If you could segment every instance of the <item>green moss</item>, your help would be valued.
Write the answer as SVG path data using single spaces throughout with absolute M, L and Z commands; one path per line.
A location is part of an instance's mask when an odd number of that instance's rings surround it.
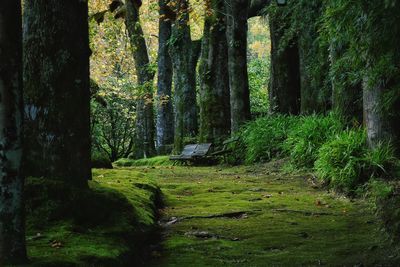
M 124 167 L 145 166 L 172 166 L 173 162 L 169 160 L 169 156 L 157 156 L 157 157 L 135 160 L 122 158 L 115 162 L 113 163 L 117 166 L 120 167 Z
M 152 234 L 156 229 L 155 225 L 157 209 L 156 205 L 160 202 L 159 189 L 144 175 L 135 175 L 134 179 L 130 176 L 123 176 L 123 172 L 118 173 L 104 170 L 94 170 L 94 181 L 90 181 L 90 190 L 76 190 L 59 181 L 49 181 L 44 179 L 32 178 L 27 179 L 26 191 L 27 203 L 27 237 L 28 251 L 32 266 L 125 266 L 127 262 L 141 262 L 145 256 L 144 252 Z
M 277 162 L 262 165 L 228 168 L 218 167 L 185 167 L 165 166 L 107 170 L 94 170 L 90 193 L 75 192 L 73 196 L 64 185 L 39 179 L 28 179 L 28 242 L 30 256 L 36 266 L 126 266 L 137 266 L 139 260 L 133 261 L 130 252 L 138 254 L 144 253 L 143 247 L 155 257 L 147 266 L 304 266 L 324 264 L 328 266 L 353 266 L 361 263 L 367 266 L 380 265 L 394 265 L 396 257 L 391 245 L 383 238 L 377 218 L 373 215 L 373 205 L 367 201 L 342 197 L 309 186 L 310 177 L 303 173 L 282 175 Z M 161 202 L 159 186 L 163 190 L 167 207 L 162 210 L 164 223 L 170 222 L 174 216 L 179 220 L 166 227 L 160 253 L 150 251 L 145 245 L 149 231 L 154 226 L 157 205 Z M 62 248 L 50 248 L 54 240 L 62 242 Z M 206 238 L 195 237 L 197 232 L 205 231 L 210 237 Z M 377 190 L 386 192 L 386 188 L 376 186 Z M 228 216 L 233 212 L 242 212 L 237 216 Z M 59 201 L 45 201 L 49 197 Z M 395 200 L 391 208 L 399 203 Z
M 309 187 L 305 174 L 283 176 L 269 165 L 228 168 L 214 167 L 180 167 L 138 168 L 134 171 L 142 171 L 154 178 L 161 187 L 166 199 L 167 207 L 163 211 L 165 222 L 176 216 L 179 221 L 167 227 L 163 250 L 161 256 L 146 266 L 294 266 L 306 266 L 324 264 L 328 266 L 351 266 L 361 263 L 365 265 L 388 264 L 392 252 L 390 244 L 383 240 L 377 221 L 372 211 L 372 206 L 365 200 L 352 200 Z M 226 217 L 208 218 L 203 217 L 241 211 L 245 213 L 245 217 L 233 218 Z M 204 231 L 212 236 L 209 238 L 199 238 L 190 233 Z

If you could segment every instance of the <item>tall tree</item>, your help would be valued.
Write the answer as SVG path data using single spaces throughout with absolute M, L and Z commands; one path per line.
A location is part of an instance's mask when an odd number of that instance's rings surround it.
M 271 36 L 271 76 L 269 92 L 270 98 L 270 111 L 286 114 L 299 114 L 300 110 L 300 83 L 299 60 L 298 48 L 296 40 L 292 40 L 286 43 L 283 42 L 284 35 L 287 25 L 286 16 L 284 14 L 285 10 L 278 8 L 269 12 L 269 21 Z
M 174 143 L 174 126 L 173 107 L 171 91 L 173 74 L 172 61 L 169 51 L 169 46 L 168 44 L 171 37 L 171 12 L 168 6 L 169 0 L 159 0 L 159 37 L 158 60 L 158 67 L 157 110 L 157 149 L 160 154 L 171 152 L 166 150 L 166 146 Z
M 149 56 L 147 47 L 140 21 L 139 10 L 142 1 L 132 0 L 127 0 L 125 6 L 126 6 L 125 23 L 129 34 L 137 75 L 140 92 L 139 93 L 136 109 L 136 150 L 135 154 L 140 158 L 145 157 L 150 157 L 156 154 L 155 149 L 154 138 L 155 132 L 153 102 L 153 83 L 155 72 L 151 69 Z
M 191 39 L 191 35 L 189 23 L 189 4 L 188 0 L 171 0 L 171 6 L 175 14 L 175 20 L 173 21 L 170 45 L 170 52 L 172 56 L 174 74 L 175 128 L 174 147 L 175 151 L 181 151 L 183 147 L 184 137 L 195 137 L 198 132 L 198 124 L 197 117 L 198 115 L 196 99 L 196 74 L 194 66 L 198 52 Z
M 24 174 L 33 176 L 62 179 L 71 184 L 83 187 L 87 186 L 87 180 L 91 177 L 90 150 L 90 103 L 89 60 L 90 53 L 88 31 L 88 6 L 87 1 L 75 0 L 64 1 L 54 0 L 25 0 L 24 5 L 24 81 L 25 103 L 25 138 L 30 141 L 25 143 Z
M 229 73 L 230 95 L 231 117 L 231 129 L 232 133 L 237 132 L 242 124 L 251 119 L 250 104 L 250 97 L 247 64 L 247 36 L 248 26 L 247 22 L 248 16 L 249 0 L 226 0 L 226 6 L 227 31 L 226 35 L 228 44 L 228 65 Z
M 21 7 L 20 1 L 2 1 L 0 4 L 0 164 L 1 168 L 0 177 L 0 266 L 11 263 L 23 263 L 26 259 L 25 237 L 23 209 L 23 176 L 21 172 L 22 148 L 22 42 Z
M 326 83 L 327 80 L 329 63 L 327 49 L 321 49 L 318 42 L 319 34 L 319 19 L 323 11 L 323 1 L 319 0 L 301 1 L 296 4 L 292 14 L 292 21 L 293 27 L 297 29 L 298 35 L 299 62 L 300 72 L 301 102 L 301 114 L 323 113 L 331 108 L 331 100 L 332 92 L 330 83 Z
M 206 0 L 207 7 L 206 10 L 206 18 L 204 28 L 204 33 L 202 43 L 202 47 L 200 67 L 200 77 L 201 81 L 200 92 L 200 138 L 202 142 L 207 142 L 218 143 L 227 137 L 230 132 L 230 95 L 228 67 L 228 56 L 226 32 L 225 4 L 223 0 Z

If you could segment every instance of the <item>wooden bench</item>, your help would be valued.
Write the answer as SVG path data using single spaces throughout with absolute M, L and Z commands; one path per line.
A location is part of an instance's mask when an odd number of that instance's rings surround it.
M 187 162 L 197 162 L 207 158 L 212 145 L 211 143 L 206 143 L 204 144 L 194 144 L 186 145 L 180 155 L 174 155 L 170 156 L 170 160 L 176 161 Z

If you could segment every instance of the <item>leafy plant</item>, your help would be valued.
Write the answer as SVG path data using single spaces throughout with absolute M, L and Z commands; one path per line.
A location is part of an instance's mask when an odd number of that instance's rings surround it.
M 268 93 L 269 71 L 269 58 L 253 58 L 249 60 L 248 69 L 249 76 L 250 96 L 251 111 L 252 115 L 257 116 L 262 116 L 267 114 L 269 106 Z
M 346 131 L 338 135 L 332 140 L 323 145 L 320 149 L 318 154 L 318 158 L 314 165 L 319 178 L 328 183 L 331 187 L 348 192 L 355 189 L 355 186 L 366 180 L 366 177 L 362 175 L 365 162 L 364 157 L 366 153 L 366 135 L 364 130 L 349 130 L 351 131 Z
M 270 160 L 275 157 L 280 157 L 284 154 L 284 150 L 282 144 L 287 137 L 288 133 L 296 122 L 296 118 L 295 117 L 280 115 L 275 115 L 261 118 L 247 124 L 240 133 L 240 138 L 242 141 L 245 148 L 245 159 L 246 163 L 251 163 Z M 243 151 L 236 151 L 239 153 L 243 153 Z
M 285 150 L 290 156 L 291 163 L 298 167 L 305 167 L 312 168 L 318 156 L 318 149 L 328 140 L 343 129 L 343 125 L 339 117 L 333 114 L 327 116 L 317 115 L 306 116 L 301 118 L 299 123 L 289 131 L 288 136 L 283 145 Z
M 91 109 L 92 115 L 92 146 L 95 151 L 108 157 L 111 162 L 123 157 L 127 158 L 133 151 L 134 147 L 135 125 L 136 114 L 135 105 L 135 96 L 128 84 L 118 90 L 114 90 L 110 88 L 104 89 L 99 89 L 95 97 L 92 101 Z
M 320 148 L 317 160 L 315 166 L 318 176 L 325 181 L 332 187 L 347 192 L 353 192 L 356 188 L 356 186 L 373 179 L 390 177 L 394 174 L 398 166 L 398 160 L 395 156 L 395 150 L 392 144 L 388 143 L 382 143 L 372 150 L 368 149 L 366 142 L 366 135 L 364 130 L 359 129 L 355 130 L 345 131 L 329 142 L 325 144 Z

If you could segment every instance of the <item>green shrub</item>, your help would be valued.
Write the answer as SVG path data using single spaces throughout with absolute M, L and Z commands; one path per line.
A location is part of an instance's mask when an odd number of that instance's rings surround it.
M 333 188 L 345 191 L 350 191 L 354 189 L 356 185 L 366 180 L 365 179 L 362 174 L 364 162 L 365 161 L 364 156 L 366 153 L 366 135 L 364 130 L 352 130 L 350 131 L 346 131 L 340 134 L 330 141 L 325 144 L 319 149 L 318 158 L 315 163 L 315 168 L 319 178 L 330 184 Z
M 286 138 L 290 130 L 296 122 L 295 117 L 279 115 L 278 115 L 261 118 L 249 123 L 243 128 L 239 135 L 242 142 L 245 148 L 245 159 L 246 163 L 251 163 L 270 160 L 273 158 L 282 156 L 284 151 L 282 145 Z M 243 150 L 239 151 L 235 151 L 235 153 L 243 154 Z M 243 147 L 238 146 L 241 150 Z
M 113 168 L 112 163 L 108 156 L 102 153 L 97 152 L 93 152 L 91 158 L 92 169 L 93 168 L 107 169 L 111 169 Z
M 372 150 L 368 150 L 365 157 L 366 163 L 366 172 L 373 178 L 391 178 L 391 176 L 397 172 L 399 164 L 399 160 L 396 158 L 394 146 L 390 143 L 380 143 L 377 147 Z
M 285 150 L 290 156 L 291 163 L 296 167 L 303 167 L 312 168 L 318 156 L 318 151 L 321 146 L 336 134 L 342 130 L 344 126 L 338 116 L 331 114 L 327 116 L 314 115 L 303 117 L 300 120 L 292 130 L 288 132 L 288 137 L 284 143 Z
M 383 178 L 391 176 L 397 168 L 398 162 L 395 156 L 393 146 L 389 143 L 379 145 L 373 150 L 369 150 L 366 143 L 366 135 L 364 130 L 359 129 L 355 130 L 346 131 L 338 135 L 333 139 L 325 144 L 320 148 L 315 166 L 316 171 L 319 177 L 328 183 L 334 188 L 348 193 L 353 192 L 359 184 L 369 181 L 372 178 Z

